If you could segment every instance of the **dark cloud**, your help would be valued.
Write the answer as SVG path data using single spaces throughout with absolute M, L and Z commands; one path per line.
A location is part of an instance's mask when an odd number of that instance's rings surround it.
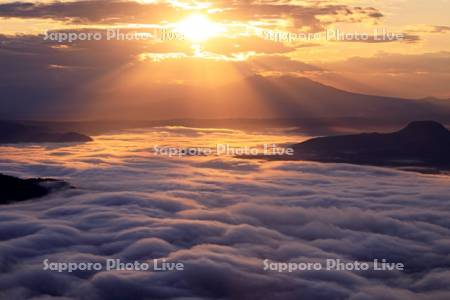
M 450 26 L 446 26 L 440 25 L 442 26 L 430 25 L 421 25 L 417 26 L 410 26 L 411 28 L 407 30 L 407 32 L 419 34 L 436 33 L 445 33 L 450 32 Z
M 245 1 L 241 2 L 233 1 L 219 1 L 214 5 L 224 8 L 222 12 L 216 13 L 221 18 L 243 20 L 249 21 L 254 20 L 266 20 L 287 19 L 292 21 L 291 29 L 315 32 L 324 30 L 326 26 L 336 22 L 362 22 L 366 20 L 378 20 L 384 15 L 373 7 L 354 7 L 345 5 L 341 5 L 322 3 L 295 4 L 284 1 Z
M 158 24 L 164 21 L 171 21 L 178 20 L 190 12 L 177 8 L 167 3 L 142 3 L 134 1 L 119 1 L 89 0 L 84 1 L 38 3 L 24 2 L 17 2 L 0 4 L 0 17 L 33 18 L 49 18 L 74 23 L 154 23 Z M 306 5 L 301 5 L 279 1 L 215 1 L 212 7 L 216 9 L 212 16 L 221 20 L 230 21 L 270 20 L 286 18 L 292 20 L 292 27 L 296 29 L 307 27 L 312 31 L 320 31 L 327 25 L 334 22 L 361 22 L 365 20 L 377 20 L 384 15 L 373 7 L 356 7 L 341 5 L 310 3 Z M 323 16 L 330 19 L 326 21 L 322 21 Z
M 170 21 L 185 14 L 171 5 L 164 3 L 141 3 L 134 1 L 119 1 L 115 0 L 111 1 L 101 0 L 88 0 L 86 1 L 54 2 L 43 3 L 21 2 L 4 3 L 0 5 L 0 17 L 13 18 L 44 18 L 60 20 L 75 23 L 122 23 L 126 22 L 137 23 L 159 23 L 163 21 Z

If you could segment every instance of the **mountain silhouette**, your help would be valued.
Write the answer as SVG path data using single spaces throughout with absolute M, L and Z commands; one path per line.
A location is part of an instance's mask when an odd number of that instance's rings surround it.
M 309 160 L 325 162 L 331 162 L 361 164 L 377 165 L 384 166 L 402 166 L 433 167 L 443 169 L 450 169 L 450 131 L 438 122 L 430 121 L 419 121 L 411 123 L 404 128 L 396 132 L 390 133 L 367 133 L 351 135 L 322 137 L 314 138 L 293 146 L 295 153 L 295 159 Z
M 210 86 L 199 83 L 176 83 L 170 82 L 150 83 L 130 96 L 130 90 L 126 89 L 120 92 L 113 90 L 103 92 L 101 98 L 88 110 L 79 110 L 62 101 L 58 110 L 61 114 L 51 115 L 48 110 L 42 111 L 39 107 L 25 113 L 28 108 L 14 103 L 0 103 L 0 111 L 16 111 L 29 119 L 33 117 L 46 120 L 59 119 L 63 116 L 70 119 L 97 120 L 99 115 L 108 120 L 122 120 L 125 116 L 130 120 L 212 119 L 303 119 L 334 118 L 358 118 L 383 122 L 395 122 L 397 126 L 411 121 L 433 119 L 445 124 L 450 123 L 450 101 L 435 99 L 418 100 L 353 93 L 316 82 L 305 77 L 287 76 L 263 76 L 255 75 L 230 82 L 225 82 L 220 85 Z
M 443 100 L 428 100 L 424 101 L 418 100 L 360 94 L 342 90 L 316 82 L 307 78 L 287 76 L 274 77 L 252 76 L 236 86 L 228 86 L 231 95 L 229 99 L 239 99 L 239 90 L 243 90 L 246 85 L 256 93 L 260 103 L 264 107 L 268 107 L 270 111 L 278 117 L 301 118 L 318 117 L 322 118 L 353 117 L 389 120 L 395 120 L 403 122 L 409 122 L 415 120 L 426 119 L 441 120 L 445 121 L 450 120 L 450 102 Z
M 19 122 L 5 121 L 0 121 L 0 144 L 13 143 L 63 143 L 88 142 L 93 140 L 88 136 L 74 132 L 61 133 L 47 130 L 47 129 L 37 126 L 26 125 Z
M 201 86 L 161 86 L 145 98 L 145 103 L 153 105 L 147 110 L 140 106 L 140 112 L 157 119 L 175 118 L 269 118 L 309 119 L 328 118 L 364 118 L 370 120 L 394 121 L 398 124 L 423 119 L 431 119 L 450 123 L 450 102 L 443 100 L 419 100 L 359 94 L 342 90 L 316 82 L 305 77 L 279 76 L 268 77 L 256 75 L 244 79 L 213 88 Z M 121 110 L 127 110 L 126 101 Z M 158 99 L 153 102 L 148 100 L 150 97 Z

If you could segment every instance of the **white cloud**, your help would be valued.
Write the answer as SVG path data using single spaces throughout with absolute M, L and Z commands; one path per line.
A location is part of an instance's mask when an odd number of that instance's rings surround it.
M 57 193 L 45 198 L 2 207 L 0 214 L 0 289 L 6 299 L 289 299 L 415 299 L 446 299 L 450 297 L 449 278 L 450 220 L 448 191 L 450 186 L 448 178 L 371 167 L 303 162 L 274 162 L 246 161 L 225 157 L 191 157 L 179 158 L 157 157 L 150 152 L 152 145 L 163 140 L 166 145 L 203 146 L 212 140 L 224 140 L 235 144 L 271 142 L 274 137 L 236 131 L 161 128 L 149 131 L 129 131 L 126 136 L 121 134 L 97 137 L 94 143 L 52 149 L 45 147 L 2 147 L 1 168 L 3 172 L 24 177 L 35 176 L 58 177 L 69 181 L 78 188 Z M 184 262 L 186 271 L 167 273 L 137 272 L 77 272 L 70 274 L 53 273 L 42 270 L 42 261 L 46 259 L 102 262 L 108 258 L 146 261 L 160 256 Z M 328 272 L 268 273 L 263 271 L 263 258 L 275 261 L 322 261 L 328 258 L 339 258 L 343 260 L 371 260 L 378 257 L 405 264 L 406 272 Z

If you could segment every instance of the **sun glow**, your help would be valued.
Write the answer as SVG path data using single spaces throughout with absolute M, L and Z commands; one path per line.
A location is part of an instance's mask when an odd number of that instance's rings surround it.
M 189 40 L 196 43 L 202 42 L 224 31 L 223 27 L 209 20 L 206 16 L 199 14 L 195 14 L 190 16 L 178 23 L 177 23 L 175 27 L 176 31 L 181 33 Z

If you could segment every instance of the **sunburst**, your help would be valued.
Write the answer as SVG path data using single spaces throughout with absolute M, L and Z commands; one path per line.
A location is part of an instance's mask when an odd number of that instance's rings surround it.
M 184 35 L 184 37 L 194 43 L 198 43 L 203 42 L 212 37 L 216 36 L 225 30 L 221 25 L 220 25 L 209 20 L 205 15 L 199 14 L 194 14 L 189 16 L 185 19 L 175 25 L 175 30 L 180 33 Z

